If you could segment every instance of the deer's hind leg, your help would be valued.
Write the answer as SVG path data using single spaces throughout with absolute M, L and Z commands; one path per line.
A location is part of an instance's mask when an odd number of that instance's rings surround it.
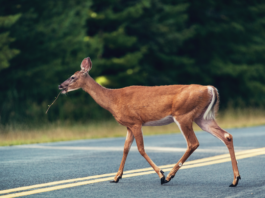
M 241 179 L 238 169 L 237 163 L 235 155 L 233 143 L 233 139 L 232 135 L 227 132 L 218 126 L 218 125 L 214 119 L 206 120 L 201 116 L 195 120 L 196 124 L 203 130 L 210 133 L 222 141 L 227 147 L 229 151 L 231 159 L 234 176 L 234 178 L 232 184 L 231 183 L 230 187 L 236 187 L 238 183 L 239 179 Z
M 175 165 L 167 176 L 164 183 L 168 183 L 174 177 L 176 173 L 179 169 L 193 152 L 198 148 L 199 144 L 198 140 L 193 130 L 192 125 L 192 121 L 189 119 L 174 117 L 174 120 L 175 122 L 178 126 L 185 138 L 187 143 L 187 149 L 183 156 L 181 158 Z
M 132 132 L 128 127 L 127 130 L 127 134 L 124 146 L 124 148 L 122 160 L 118 171 L 113 181 L 110 182 L 113 183 L 118 183 L 119 181 L 120 178 L 121 180 L 123 173 L 123 171 L 126 159 L 132 144 L 134 140 L 134 136 Z

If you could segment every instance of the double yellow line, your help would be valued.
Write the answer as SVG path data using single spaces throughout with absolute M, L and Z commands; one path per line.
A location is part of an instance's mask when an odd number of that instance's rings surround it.
M 18 197 L 23 196 L 46 192 L 62 189 L 85 185 L 107 181 L 112 180 L 116 173 L 108 173 L 110 174 L 105 174 L 86 177 L 66 180 L 52 182 L 40 184 L 29 186 L 21 187 L 5 190 L 0 191 L 0 198 Z M 217 156 L 200 159 L 186 162 L 180 169 L 186 169 L 205 166 L 210 165 L 227 162 L 231 161 L 229 153 Z M 247 150 L 235 153 L 237 160 L 256 156 L 265 154 L 265 147 L 262 148 Z M 132 177 L 151 174 L 155 173 L 152 168 L 142 168 L 144 169 L 139 169 L 127 171 L 124 172 L 123 177 L 124 178 Z M 164 171 L 169 171 L 173 168 L 174 164 L 159 166 Z

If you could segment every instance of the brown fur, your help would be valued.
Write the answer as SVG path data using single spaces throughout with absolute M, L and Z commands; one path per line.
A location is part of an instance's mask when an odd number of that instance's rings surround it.
M 92 67 L 92 63 L 90 59 L 86 57 L 81 64 L 82 70 L 77 72 L 58 87 L 66 92 L 80 88 L 87 92 L 100 106 L 110 111 L 118 123 L 127 127 L 127 135 L 124 146 L 124 152 L 120 167 L 114 179 L 117 183 L 122 176 L 124 165 L 129 152 L 130 146 L 135 138 L 138 149 L 140 153 L 148 162 L 153 168 L 160 178 L 164 178 L 164 174 L 160 170 L 145 152 L 142 130 L 142 125 L 147 122 L 159 120 L 168 116 L 172 116 L 177 122 L 187 141 L 187 151 L 169 173 L 166 179 L 166 182 L 170 181 L 175 175 L 179 168 L 196 149 L 200 145 L 191 126 L 194 120 L 202 129 L 211 133 L 224 142 L 228 147 L 231 157 L 234 174 L 233 184 L 237 183 L 236 179 L 239 175 L 234 152 L 232 135 L 220 128 L 216 123 L 214 119 L 206 120 L 202 118 L 204 113 L 211 102 L 213 96 L 209 92 L 207 86 L 197 85 L 181 85 L 159 86 L 150 87 L 146 86 L 132 86 L 119 89 L 107 89 L 101 86 L 92 79 L 87 73 Z M 213 86 L 216 99 L 213 109 L 218 110 L 219 99 L 217 90 Z

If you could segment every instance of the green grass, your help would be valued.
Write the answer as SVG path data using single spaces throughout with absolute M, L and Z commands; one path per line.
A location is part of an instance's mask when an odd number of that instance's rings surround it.
M 94 122 L 83 124 L 55 123 L 43 125 L 36 127 L 25 125 L 12 125 L 2 126 L 0 129 L 0 146 L 5 146 L 36 143 L 52 142 L 73 140 L 86 139 L 108 138 L 111 137 L 126 137 L 126 127 L 120 125 L 114 120 L 110 120 L 108 121 Z M 217 120 L 218 124 L 223 128 L 235 128 L 255 126 L 261 125 L 265 125 L 265 109 L 260 109 L 247 108 L 243 109 L 231 109 L 218 113 Z M 180 132 L 177 126 L 173 123 L 165 126 L 155 127 L 143 127 L 143 131 L 144 135 L 171 134 Z M 202 130 L 194 123 L 194 130 L 198 131 Z

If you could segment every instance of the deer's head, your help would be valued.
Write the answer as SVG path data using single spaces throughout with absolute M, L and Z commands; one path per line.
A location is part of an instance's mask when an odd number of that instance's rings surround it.
M 92 62 L 90 58 L 88 57 L 84 59 L 81 64 L 81 70 L 74 73 L 71 77 L 66 80 L 60 85 L 59 84 L 59 89 L 62 90 L 63 95 L 64 94 L 68 92 L 76 90 L 82 87 L 84 80 L 84 79 L 88 74 L 87 72 L 91 70 L 92 66 Z

